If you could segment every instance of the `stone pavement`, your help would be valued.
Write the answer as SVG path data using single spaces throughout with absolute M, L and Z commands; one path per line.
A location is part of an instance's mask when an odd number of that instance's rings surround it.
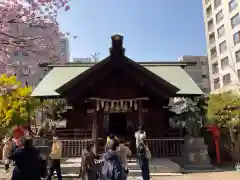
M 204 173 L 198 173 L 186 174 L 175 176 L 176 175 L 160 176 L 155 176 L 150 179 L 155 180 L 201 180 L 205 179 L 210 180 L 239 180 L 240 178 L 240 173 L 235 171 L 228 171 L 224 172 L 220 172 Z M 10 176 L 10 174 L 6 174 L 4 173 L 2 168 L 0 168 L 0 180 L 8 180 Z M 141 180 L 141 178 L 139 177 L 130 177 L 129 180 Z M 70 178 L 66 178 L 66 180 L 68 179 Z

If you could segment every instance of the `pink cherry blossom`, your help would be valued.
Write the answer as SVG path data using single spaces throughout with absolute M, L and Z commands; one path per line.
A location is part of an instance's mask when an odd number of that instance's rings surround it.
M 6 58 L 14 52 L 19 51 L 29 52 L 31 54 L 45 55 L 45 57 L 47 53 L 49 59 L 54 59 L 54 61 L 58 61 L 61 57 L 59 49 L 57 45 L 60 36 L 70 36 L 70 33 L 59 33 L 59 25 L 56 19 L 60 7 L 65 11 L 70 10 L 69 1 L 67 0 L 0 0 L 0 54 L 4 59 L 4 54 Z M 35 28 L 36 33 L 28 32 L 30 28 L 33 29 Z M 76 37 L 74 35 L 74 40 Z M 47 33 L 40 33 L 45 32 Z

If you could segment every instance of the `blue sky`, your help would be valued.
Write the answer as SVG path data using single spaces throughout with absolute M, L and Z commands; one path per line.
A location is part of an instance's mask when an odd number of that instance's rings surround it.
M 88 57 L 95 52 L 100 53 L 100 59 L 109 55 L 109 48 L 111 44 L 110 36 L 117 33 L 124 36 L 124 46 L 126 50 L 126 55 L 136 61 L 175 61 L 182 55 L 206 55 L 206 44 L 205 39 L 201 0 L 71 0 L 71 10 L 67 12 L 59 13 L 59 17 L 60 29 L 65 32 L 70 32 L 74 35 L 78 36 L 77 40 L 70 39 L 70 49 L 71 57 Z

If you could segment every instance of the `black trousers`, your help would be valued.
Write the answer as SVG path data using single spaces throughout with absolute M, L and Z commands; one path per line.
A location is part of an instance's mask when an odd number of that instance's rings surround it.
M 9 164 L 7 163 L 8 164 L 4 164 L 4 168 L 6 172 L 9 168 Z
M 54 175 L 54 171 L 56 171 L 58 179 L 58 180 L 62 180 L 61 169 L 60 163 L 60 159 L 52 159 L 51 161 L 50 159 L 50 164 L 49 173 L 47 179 L 47 180 L 51 180 L 53 175 Z

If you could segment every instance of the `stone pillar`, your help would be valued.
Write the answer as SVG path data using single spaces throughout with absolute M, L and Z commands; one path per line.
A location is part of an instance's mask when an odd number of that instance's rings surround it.
M 207 169 L 212 169 L 213 167 L 211 163 L 209 158 L 207 145 L 205 145 L 204 140 L 204 138 L 200 137 L 185 137 L 184 143 L 183 154 L 184 165 L 184 169 L 189 170 L 193 170 L 198 169 L 196 170 Z

